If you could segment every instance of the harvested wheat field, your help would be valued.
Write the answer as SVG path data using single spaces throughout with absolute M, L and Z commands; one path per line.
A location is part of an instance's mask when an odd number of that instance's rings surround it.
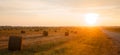
M 5 34 L 2 35 L 1 33 L 0 42 L 0 55 L 119 55 L 120 53 L 120 48 L 119 46 L 120 42 L 115 39 L 111 37 L 106 33 L 104 32 L 109 30 L 107 30 L 107 29 L 95 27 L 81 27 L 83 28 L 79 27 L 59 27 L 49 28 L 51 27 L 43 28 L 39 27 L 40 28 L 33 28 L 31 29 L 35 29 L 35 30 L 37 29 L 37 31 L 32 30 L 29 31 L 27 30 L 31 28 L 25 28 L 19 28 L 19 29 L 15 31 L 15 30 L 10 29 L 9 31 L 4 30 L 4 32 L 8 33 L 10 34 Z M 21 50 L 18 50 L 14 51 L 8 50 L 9 35 L 11 35 L 10 33 L 12 32 L 14 33 L 13 34 L 14 35 L 18 35 L 22 36 L 23 40 L 22 38 L 22 43 Z M 48 36 L 44 36 L 44 32 L 46 32 L 43 30 L 46 30 Z M 25 33 L 24 34 L 19 31 L 18 30 L 22 30 L 24 29 Z M 66 37 L 66 33 L 67 31 L 67 35 Z M 39 29 L 41 30 L 38 31 L 38 29 Z M 3 33 L 1 30 L 0 32 Z M 17 33 L 18 34 L 14 34 L 15 33 Z M 15 45 L 14 43 L 13 46 Z M 13 29 L 15 29 L 14 27 Z M 30 32 L 31 31 L 31 32 L 30 34 Z
M 0 55 L 120 55 L 120 0 L 0 0 Z

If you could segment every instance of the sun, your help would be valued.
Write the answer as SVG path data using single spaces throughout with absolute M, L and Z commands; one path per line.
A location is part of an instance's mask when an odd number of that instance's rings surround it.
M 94 26 L 97 22 L 98 17 L 99 19 L 99 14 L 93 13 L 89 13 L 84 15 L 85 21 L 87 25 Z

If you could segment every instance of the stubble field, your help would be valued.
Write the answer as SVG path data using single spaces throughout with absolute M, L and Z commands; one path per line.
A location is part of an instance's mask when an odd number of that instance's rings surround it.
M 116 43 L 115 39 L 112 38 L 108 35 L 102 31 L 100 27 L 0 27 L 0 55 L 120 55 L 120 48 L 119 46 L 120 42 L 118 42 Z M 12 36 L 17 36 L 15 35 L 20 36 L 22 36 L 23 40 L 22 41 L 22 50 L 18 51 L 9 51 L 8 49 L 8 45 L 9 37 Z M 47 31 L 48 32 L 48 36 L 43 36 L 43 31 Z M 67 31 L 68 35 L 65 34 Z M 106 28 L 103 30 L 107 30 Z

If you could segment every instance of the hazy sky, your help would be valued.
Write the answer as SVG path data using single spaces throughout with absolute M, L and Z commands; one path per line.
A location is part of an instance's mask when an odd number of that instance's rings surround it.
M 120 0 L 0 0 L 0 25 L 7 25 L 24 26 L 47 26 L 45 25 L 50 26 L 72 26 L 70 25 L 75 26 L 81 26 L 86 25 L 84 21 L 84 17 L 83 16 L 88 13 L 95 13 L 100 15 L 99 18 L 98 22 L 97 20 L 97 25 L 111 26 L 116 25 L 114 26 L 119 25 L 120 27 Z

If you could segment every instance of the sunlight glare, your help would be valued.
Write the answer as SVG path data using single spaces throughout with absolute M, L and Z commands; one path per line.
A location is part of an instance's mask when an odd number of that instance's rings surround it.
M 85 21 L 88 25 L 92 25 L 92 26 L 96 24 L 97 20 L 99 15 L 95 13 L 87 13 L 89 14 L 85 14 L 84 18 L 85 16 Z

